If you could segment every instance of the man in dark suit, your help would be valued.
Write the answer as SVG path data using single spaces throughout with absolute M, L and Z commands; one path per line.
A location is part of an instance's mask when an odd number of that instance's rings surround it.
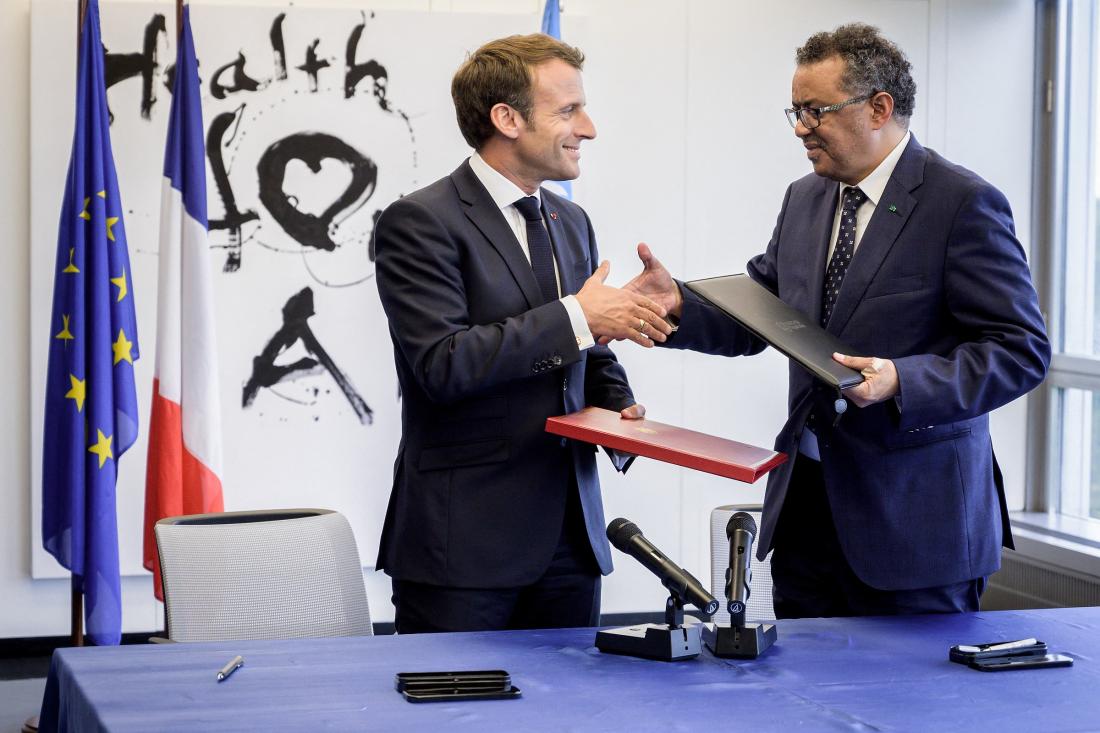
M 916 91 L 904 53 L 870 26 L 855 24 L 812 36 L 798 52 L 788 117 L 815 171 L 789 186 L 768 249 L 747 264 L 751 278 L 817 321 L 862 356 L 834 355 L 836 361 L 863 372 L 865 381 L 844 394 L 856 407 L 835 420 L 834 393 L 792 362 L 789 378 L 789 417 L 775 444 L 793 459 L 770 474 L 757 548 L 761 560 L 774 547 L 772 566 L 776 617 L 864 615 L 977 610 L 987 576 L 999 568 L 1001 545 L 1012 546 L 1002 479 L 991 445 L 988 412 L 1034 389 L 1045 376 L 1051 352 L 1027 265 L 1005 196 L 977 175 L 922 147 L 907 129 Z M 662 302 L 681 322 L 668 346 L 727 355 L 756 354 L 766 345 L 673 281 L 645 245 L 638 246 L 645 269 L 628 287 Z
M 540 33 L 492 41 L 475 52 L 456 73 L 451 87 L 460 129 L 475 153 L 449 176 L 388 206 L 375 228 L 376 268 L 380 297 L 388 317 L 403 400 L 402 435 L 377 564 L 392 576 L 398 633 L 598 625 L 601 577 L 612 569 L 593 446 L 557 438 L 544 431 L 545 418 L 593 405 L 620 411 L 625 419 L 643 415 L 611 350 L 594 342 L 600 335 L 651 346 L 669 332 L 664 309 L 646 297 L 603 285 L 610 266 L 599 262 L 592 225 L 582 208 L 539 187 L 545 181 L 577 178 L 581 143 L 596 136 L 587 113 L 581 77 L 582 53 Z

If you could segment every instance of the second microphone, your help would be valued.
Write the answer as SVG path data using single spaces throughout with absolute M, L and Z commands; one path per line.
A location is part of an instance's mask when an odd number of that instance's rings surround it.
M 632 556 L 657 576 L 672 595 L 695 606 L 707 616 L 713 615 L 719 609 L 719 603 L 693 575 L 669 560 L 647 539 L 635 524 L 623 518 L 617 518 L 607 526 L 607 535 L 612 545 L 621 551 Z

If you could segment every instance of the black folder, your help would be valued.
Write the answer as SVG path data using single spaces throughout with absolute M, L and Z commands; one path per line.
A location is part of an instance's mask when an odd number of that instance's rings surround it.
M 696 280 L 685 283 L 690 290 L 724 312 L 754 334 L 808 370 L 816 377 L 834 388 L 845 389 L 859 384 L 865 379 L 860 372 L 841 365 L 831 358 L 833 353 L 853 354 L 851 349 L 804 314 L 785 303 L 768 290 L 754 281 L 746 274 L 733 275 Z

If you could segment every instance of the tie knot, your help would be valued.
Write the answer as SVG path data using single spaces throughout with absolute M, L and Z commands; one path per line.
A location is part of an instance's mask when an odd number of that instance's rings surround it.
M 533 196 L 526 196 L 514 202 L 514 204 L 526 221 L 541 221 L 542 217 L 540 209 L 539 199 Z
M 854 209 L 861 205 L 867 198 L 865 194 L 857 187 L 847 187 L 844 192 L 844 196 L 843 207 L 849 209 Z

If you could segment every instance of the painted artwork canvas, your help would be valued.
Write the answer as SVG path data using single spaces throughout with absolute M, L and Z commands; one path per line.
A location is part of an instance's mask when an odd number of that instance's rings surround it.
M 450 172 L 469 152 L 456 127 L 449 91 L 450 77 L 468 52 L 493 37 L 536 30 L 535 15 L 491 15 L 203 4 L 191 9 L 203 90 L 211 264 L 215 281 L 225 463 L 223 481 L 226 510 L 305 506 L 336 508 L 352 520 L 365 567 L 373 565 L 400 433 L 400 400 L 386 321 L 375 289 L 371 232 L 386 204 Z M 146 445 L 156 323 L 157 246 L 162 166 L 175 48 L 175 20 L 164 3 L 104 3 L 102 11 L 111 130 L 131 251 L 133 290 L 146 357 L 136 363 L 142 425 L 139 441 L 119 466 L 118 516 L 122 574 L 140 574 Z M 31 539 L 34 577 L 60 577 L 65 573 L 41 548 L 40 538 L 41 406 L 57 218 L 72 128 L 76 27 L 72 3 L 49 0 L 32 3 L 31 81 L 32 481 L 35 535 Z

